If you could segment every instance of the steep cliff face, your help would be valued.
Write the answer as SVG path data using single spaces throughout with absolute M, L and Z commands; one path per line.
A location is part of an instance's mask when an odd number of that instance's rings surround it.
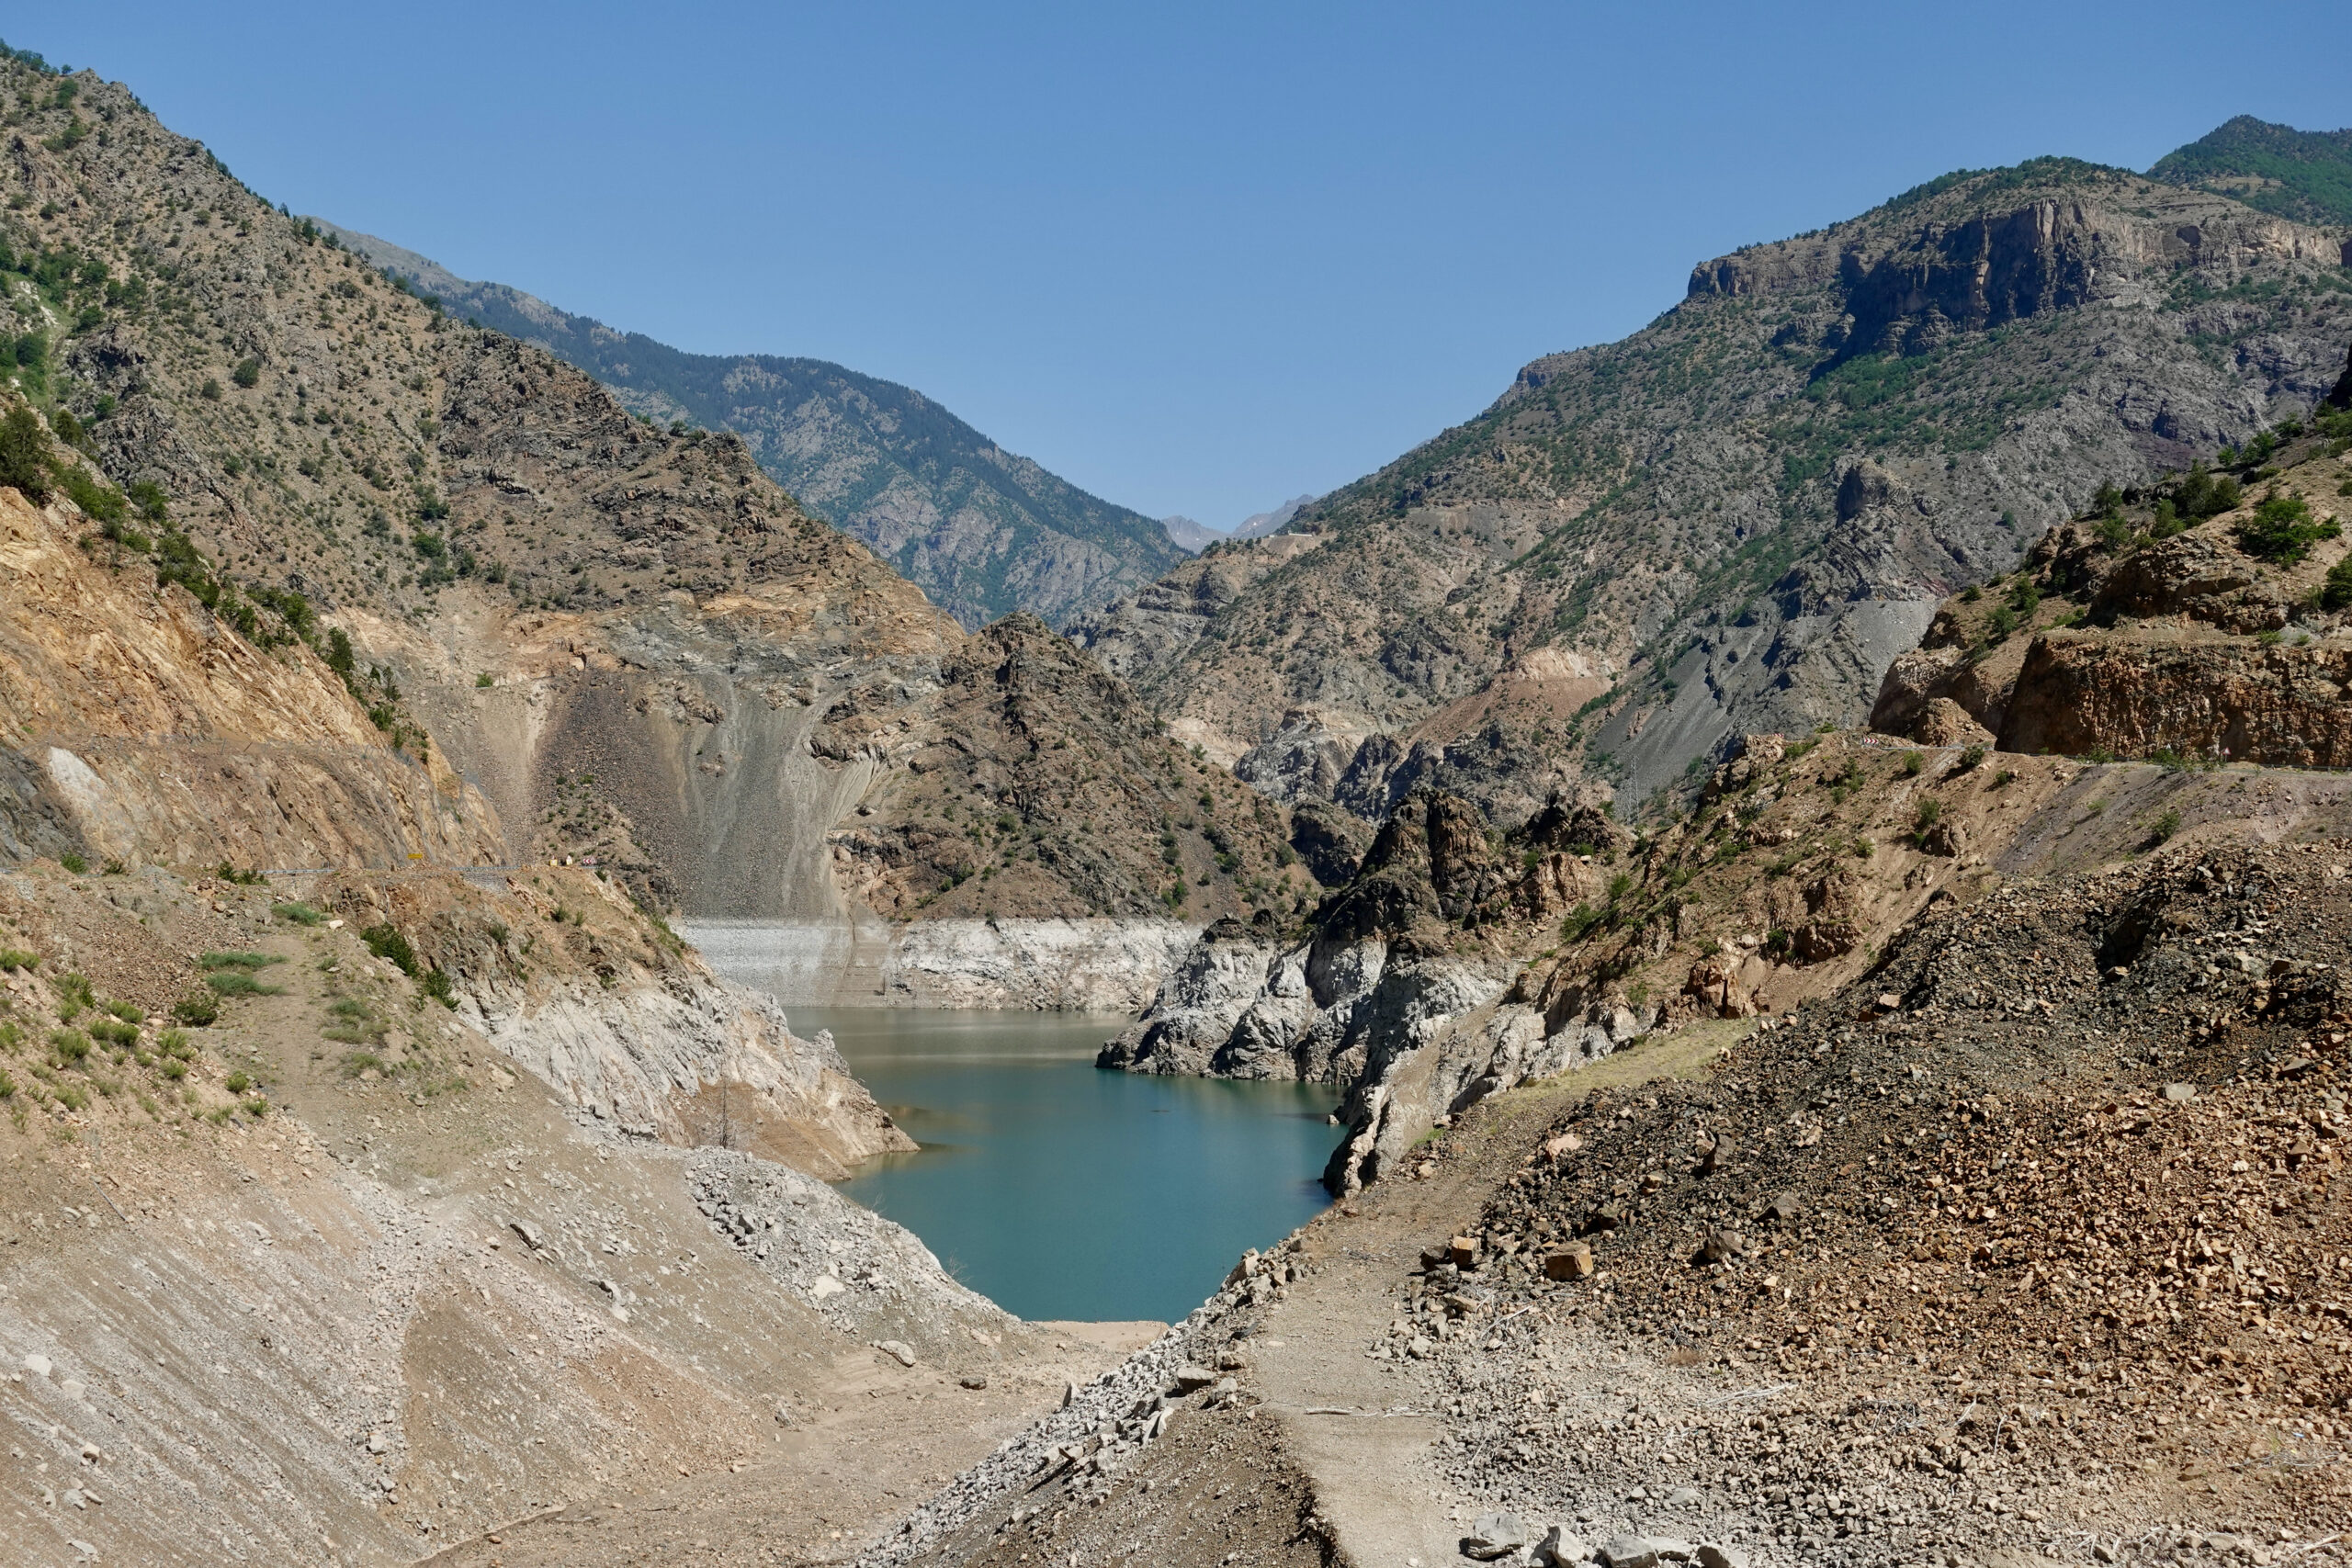
M 1890 661 L 1917 645 L 1940 599 L 2013 565 L 2039 531 L 2071 515 L 2103 479 L 2139 482 L 2326 396 L 2341 366 L 2346 235 L 2123 173 L 2053 160 L 1937 183 L 1819 234 L 1743 251 L 1696 268 L 1682 304 L 1623 343 L 1537 359 L 1487 412 L 1304 512 L 1278 545 L 1295 555 L 1250 566 L 1241 545 L 1212 592 L 1204 560 L 1098 617 L 1080 633 L 1169 712 L 1172 727 L 1274 790 L 1393 805 L 1392 779 L 1456 790 L 1506 821 L 1532 811 L 1560 781 L 1598 778 L 1638 801 L 1741 732 L 1859 721 Z M 1302 756 L 1301 737 L 1332 752 L 1327 766 Z
M 2139 492 L 2118 491 L 2108 512 L 2064 525 L 2034 547 L 2017 580 L 1943 605 L 1920 649 L 1890 667 L 1872 716 L 1875 728 L 1921 737 L 1945 709 L 1959 709 L 2004 750 L 2331 768 L 2352 764 L 2343 699 L 2352 664 L 2345 612 L 2352 598 L 2339 518 L 2352 477 L 2345 454 L 2352 416 L 2324 408 L 2311 429 L 2240 456 L 2234 468 Z

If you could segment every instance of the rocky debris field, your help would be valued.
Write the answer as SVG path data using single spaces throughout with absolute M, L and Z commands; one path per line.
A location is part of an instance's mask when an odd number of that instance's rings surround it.
M 1064 1527 L 1111 1499 L 1120 1479 L 1174 1429 L 1189 1430 L 1207 1412 L 1232 1408 L 1238 1415 L 1254 1403 L 1236 1376 L 1247 1364 L 1239 1348 L 1258 1331 L 1261 1310 L 1283 1299 L 1315 1266 L 1295 1233 L 1268 1253 L 1247 1252 L 1218 1293 L 1150 1345 L 1087 1383 L 1070 1383 L 1059 1410 L 1037 1420 L 908 1517 L 892 1534 L 860 1556 L 857 1568 L 895 1568 L 912 1560 L 961 1562 L 1005 1554 L 1016 1541 L 1018 1561 L 1070 1551 Z
M 956 1281 L 918 1238 L 902 1227 L 840 1196 L 824 1183 L 787 1168 L 724 1149 L 695 1152 L 685 1163 L 688 1190 L 717 1233 L 853 1340 L 896 1335 L 888 1343 L 922 1349 L 934 1359 L 943 1347 L 968 1359 L 970 1345 L 948 1346 L 957 1338 L 989 1348 L 1024 1325 L 988 1300 Z
M 1432 1240 L 1366 1355 L 1442 1368 L 1447 1473 L 1457 1485 L 1575 1538 L 1558 1561 L 1626 1535 L 1721 1543 L 1759 1561 L 1951 1562 L 1996 1551 L 2102 1561 L 2325 1556 L 2346 1513 L 2352 1359 L 2352 1226 L 2341 1196 L 2351 899 L 2342 843 L 2157 856 L 2107 874 L 1932 908 L 1854 985 L 1746 1038 L 1698 1081 L 1591 1095 L 1557 1118 L 1506 1169 L 1477 1223 Z

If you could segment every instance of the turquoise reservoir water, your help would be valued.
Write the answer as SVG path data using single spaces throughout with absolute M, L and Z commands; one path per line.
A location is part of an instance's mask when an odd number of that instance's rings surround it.
M 797 1034 L 830 1029 L 851 1067 L 923 1150 L 869 1162 L 842 1190 L 917 1234 L 961 1280 L 1025 1319 L 1176 1320 L 1211 1294 L 1241 1250 L 1276 1241 L 1328 1201 L 1317 1179 L 1339 1132 L 1323 1121 L 1333 1101 L 1329 1088 L 1134 1076 L 1094 1069 L 1093 1054 L 1126 1020 L 1019 1012 L 792 1008 L 788 1018 Z

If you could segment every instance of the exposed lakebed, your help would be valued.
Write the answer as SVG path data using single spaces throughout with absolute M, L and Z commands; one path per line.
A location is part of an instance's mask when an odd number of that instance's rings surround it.
M 1025 1319 L 1171 1320 L 1183 1316 L 1216 1288 L 1240 1251 L 1279 1239 L 1329 1201 L 1317 1180 L 1339 1131 L 1324 1123 L 1332 1093 L 1327 1087 L 1139 1076 L 1095 1069 L 1094 1053 L 1127 1021 L 1122 1018 L 1032 1012 L 797 1007 L 788 1013 L 797 1034 L 829 1029 L 854 1072 L 922 1146 L 922 1152 L 869 1161 L 842 1190 L 916 1233 L 960 1280 Z

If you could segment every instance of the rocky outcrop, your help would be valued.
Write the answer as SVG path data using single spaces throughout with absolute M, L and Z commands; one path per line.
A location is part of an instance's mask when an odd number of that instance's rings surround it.
M 2140 636 L 2122 639 L 2092 633 L 2053 632 L 2036 638 L 2021 670 L 1997 744 L 2013 751 L 2145 756 L 2157 752 L 2278 766 L 2339 768 L 2352 766 L 2352 643 L 2267 647 L 2248 641 Z
M 1622 1006 L 1559 1010 L 1554 1021 L 1532 1006 L 1498 1007 L 1520 969 L 1507 952 L 1464 947 L 1455 937 L 1465 926 L 1547 920 L 1602 894 L 1605 875 L 1590 863 L 1621 853 L 1629 837 L 1597 808 L 1559 800 L 1497 842 L 1474 805 L 1441 792 L 1421 792 L 1391 818 L 1365 852 L 1353 881 L 1324 902 L 1307 936 L 1283 935 L 1272 921 L 1219 920 L 1204 931 L 1137 1022 L 1103 1048 L 1098 1066 L 1132 1071 L 1326 1082 L 1342 1091 L 1340 1116 L 1352 1130 L 1326 1175 L 1336 1191 L 1374 1177 L 1439 1118 L 1500 1089 L 1607 1052 L 1644 1027 Z

